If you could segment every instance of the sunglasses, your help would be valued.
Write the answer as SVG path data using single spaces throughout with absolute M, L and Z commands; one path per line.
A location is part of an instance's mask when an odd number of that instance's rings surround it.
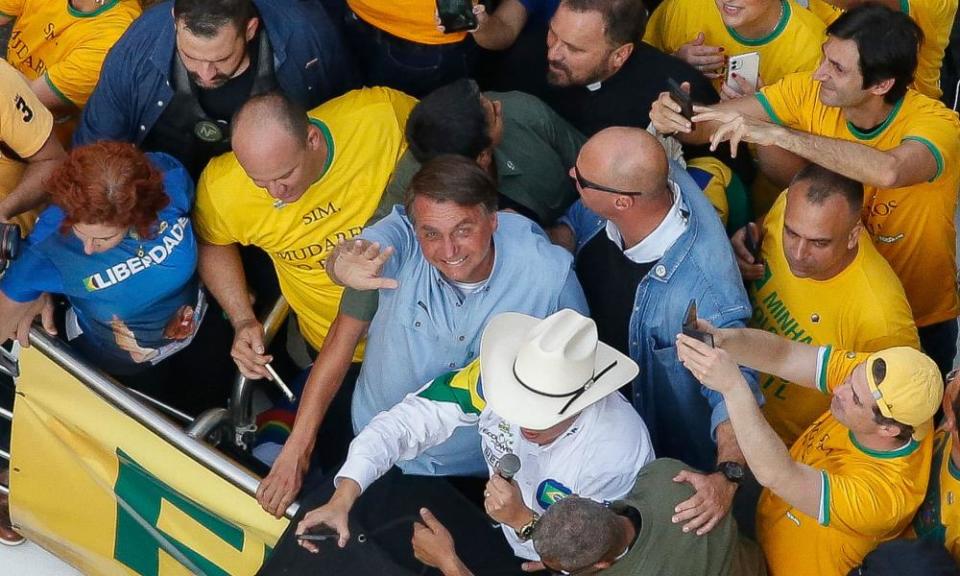
M 574 168 L 574 178 L 578 187 L 581 189 L 586 189 L 588 188 L 596 190 L 615 194 L 631 196 L 640 196 L 646 193 L 637 191 L 625 191 L 618 189 L 601 185 L 590 181 L 583 177 L 575 163 Z

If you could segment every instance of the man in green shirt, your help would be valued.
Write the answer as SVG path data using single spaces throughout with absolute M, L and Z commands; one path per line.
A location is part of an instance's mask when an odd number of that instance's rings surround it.
M 662 458 L 652 462 L 641 469 L 630 493 L 622 500 L 606 505 L 572 495 L 551 505 L 533 529 L 532 540 L 543 563 L 526 563 L 524 570 L 546 569 L 560 574 L 589 574 L 601 572 L 606 576 L 649 576 L 672 575 L 724 576 L 766 576 L 766 567 L 758 545 L 739 536 L 734 518 L 727 514 L 712 531 L 702 535 L 684 531 L 682 525 L 671 522 L 677 504 L 691 497 L 695 490 L 687 483 L 673 481 L 687 466 L 676 460 Z M 436 567 L 446 576 L 471 576 L 471 572 L 456 555 L 452 538 L 431 513 L 425 509 L 421 511 L 424 522 L 415 524 L 412 544 L 417 558 L 426 564 Z
M 500 209 L 513 209 L 545 226 L 552 224 L 579 197 L 567 174 L 586 138 L 539 99 L 520 92 L 480 92 L 473 80 L 462 79 L 434 91 L 418 103 L 412 111 L 406 127 L 406 135 L 409 147 L 397 166 L 388 190 L 401 194 L 422 163 L 442 154 L 457 154 L 473 159 L 492 176 L 498 185 Z

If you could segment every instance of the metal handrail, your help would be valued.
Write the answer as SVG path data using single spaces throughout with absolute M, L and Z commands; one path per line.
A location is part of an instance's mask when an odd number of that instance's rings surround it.
M 74 356 L 67 345 L 56 338 L 50 336 L 36 326 L 30 330 L 30 342 L 42 353 L 81 382 L 105 401 L 136 421 L 192 459 L 202 465 L 251 497 L 255 497 L 259 481 L 252 473 L 233 462 L 206 444 L 187 435 L 169 420 L 155 412 L 132 395 L 125 389 L 85 360 Z M 299 508 L 299 503 L 292 503 L 284 513 L 291 521 Z
M 252 433 L 256 429 L 252 406 L 252 396 L 254 388 L 254 381 L 249 380 L 238 372 L 233 388 L 229 409 L 229 419 L 235 429 L 234 444 L 243 449 L 247 447 L 245 437 L 248 433 Z M 282 295 L 277 300 L 262 323 L 264 330 L 264 346 L 269 346 L 289 313 L 289 305 Z
M 12 412 L 1 407 L 0 408 L 0 417 L 12 422 L 13 417 L 13 413 Z

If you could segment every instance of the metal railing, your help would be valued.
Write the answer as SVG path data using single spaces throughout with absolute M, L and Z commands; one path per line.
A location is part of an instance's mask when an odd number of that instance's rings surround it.
M 203 441 L 225 427 L 232 429 L 233 435 L 227 440 L 239 449 L 248 452 L 256 429 L 253 401 L 254 381 L 247 380 L 238 371 L 228 408 L 213 408 L 202 413 L 195 418 L 138 391 L 124 387 L 84 359 L 73 354 L 68 345 L 35 326 L 30 331 L 30 342 L 39 351 L 77 379 L 104 400 L 194 460 L 252 497 L 256 495 L 259 479 Z M 264 320 L 264 343 L 267 347 L 279 331 L 289 311 L 287 301 L 281 296 L 275 303 Z M 0 369 L 14 377 L 19 377 L 19 367 L 16 356 L 0 347 Z M 292 520 L 300 505 L 295 502 L 287 508 L 285 515 Z M 0 418 L 13 422 L 13 413 L 0 407 Z M 165 414 L 185 425 L 183 430 L 161 414 Z M 0 458 L 10 462 L 10 454 L 0 449 Z M 9 494 L 9 487 L 0 483 L 0 493 Z

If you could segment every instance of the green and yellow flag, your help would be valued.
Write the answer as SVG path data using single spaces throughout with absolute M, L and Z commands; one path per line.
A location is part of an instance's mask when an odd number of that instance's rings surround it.
M 256 574 L 288 523 L 264 513 L 255 499 L 178 450 L 105 401 L 35 348 L 23 350 L 20 362 L 21 376 L 17 383 L 11 453 L 11 511 L 14 521 L 26 536 L 88 575 L 140 574 L 152 576 L 190 575 L 194 570 L 210 576 L 243 576 Z

